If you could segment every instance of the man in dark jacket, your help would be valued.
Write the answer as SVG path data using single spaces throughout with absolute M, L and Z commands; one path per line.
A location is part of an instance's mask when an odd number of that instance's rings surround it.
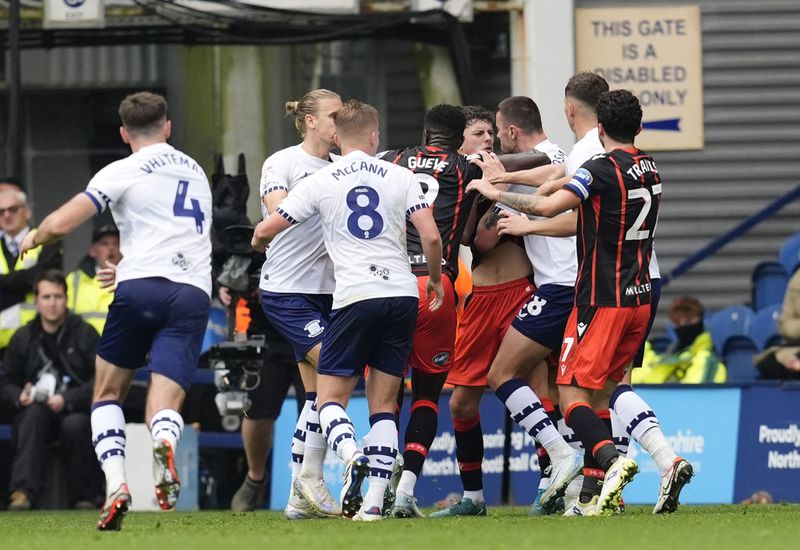
M 17 408 L 13 433 L 15 452 L 12 467 L 10 488 L 12 492 L 9 510 L 27 510 L 41 497 L 44 489 L 51 444 L 58 440 L 69 472 L 68 478 L 71 502 L 82 508 L 93 507 L 100 492 L 98 466 L 91 443 L 90 408 L 93 383 L 95 352 L 98 336 L 94 328 L 66 308 L 66 282 L 62 272 L 48 269 L 37 278 L 34 288 L 37 315 L 32 321 L 17 331 L 10 341 L 0 374 L 0 399 Z

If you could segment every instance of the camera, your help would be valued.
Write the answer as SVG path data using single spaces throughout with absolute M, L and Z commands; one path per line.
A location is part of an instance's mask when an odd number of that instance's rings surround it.
M 40 403 L 45 402 L 56 393 L 58 383 L 58 379 L 55 373 L 43 369 L 35 385 L 31 386 L 28 390 L 28 396 L 32 401 Z
M 261 376 L 260 372 L 263 361 L 263 355 L 266 344 L 263 336 L 255 336 L 251 339 L 239 342 L 235 341 L 223 342 L 212 347 L 210 351 L 209 360 L 214 372 L 214 379 L 218 392 L 215 398 L 215 403 L 222 417 L 246 413 L 251 404 L 247 392 L 256 388 L 261 383 Z

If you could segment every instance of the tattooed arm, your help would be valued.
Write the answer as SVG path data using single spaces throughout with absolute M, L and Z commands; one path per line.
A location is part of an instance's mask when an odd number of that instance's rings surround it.
M 485 180 L 474 180 L 468 185 L 468 190 L 476 190 L 489 199 L 505 204 L 522 213 L 551 217 L 576 207 L 580 204 L 581 200 L 574 192 L 562 189 L 549 196 L 543 197 L 537 194 L 531 195 L 502 191 Z

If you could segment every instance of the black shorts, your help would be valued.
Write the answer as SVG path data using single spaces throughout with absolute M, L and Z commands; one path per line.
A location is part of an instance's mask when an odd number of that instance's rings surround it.
M 305 402 L 305 392 L 299 372 L 292 346 L 282 338 L 272 335 L 267 335 L 267 346 L 264 353 L 264 361 L 261 368 L 261 381 L 255 389 L 247 392 L 253 404 L 247 413 L 247 417 L 255 420 L 264 419 L 274 419 L 278 417 L 290 386 L 294 387 L 297 402 L 298 414 Z

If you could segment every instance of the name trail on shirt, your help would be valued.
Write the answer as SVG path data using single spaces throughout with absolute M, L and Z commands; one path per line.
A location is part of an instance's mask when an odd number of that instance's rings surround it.
M 653 161 L 648 159 L 640 159 L 637 163 L 632 165 L 626 172 L 629 176 L 633 178 L 637 178 L 643 176 L 647 172 L 651 172 L 658 173 L 658 169 Z

